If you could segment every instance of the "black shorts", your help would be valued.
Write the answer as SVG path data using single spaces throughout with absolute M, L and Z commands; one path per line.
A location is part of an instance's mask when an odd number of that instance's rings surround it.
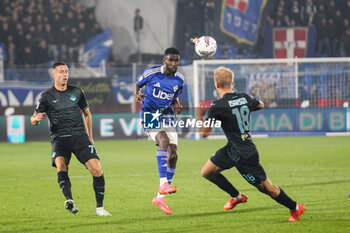
M 65 157 L 67 160 L 69 165 L 69 162 L 71 158 L 71 153 L 74 153 L 77 159 L 83 164 L 84 164 L 89 160 L 94 158 L 99 159 L 97 152 L 94 146 L 90 141 L 87 135 L 78 135 L 80 136 L 58 137 L 57 137 L 51 142 L 52 146 L 52 166 L 56 168 L 55 161 L 56 157 L 61 156 Z
M 259 155 L 256 150 L 247 157 L 241 156 L 238 161 L 234 161 L 229 157 L 228 152 L 226 146 L 217 151 L 210 159 L 215 165 L 223 169 L 229 169 L 235 166 L 239 172 L 250 184 L 254 185 L 262 183 L 266 180 L 266 174 L 263 168 L 259 162 Z

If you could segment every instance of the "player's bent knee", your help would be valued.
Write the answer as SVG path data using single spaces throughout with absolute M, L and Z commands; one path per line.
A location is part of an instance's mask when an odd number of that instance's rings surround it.
M 101 168 L 93 168 L 89 169 L 89 170 L 92 175 L 92 176 L 97 177 L 103 176 L 102 175 L 103 173 Z
M 206 179 L 211 181 L 215 179 L 216 176 L 217 178 L 217 174 L 207 170 L 208 169 L 203 168 L 201 171 L 201 173 L 202 177 Z
M 202 177 L 208 179 L 208 173 L 202 169 L 201 173 Z
M 56 158 L 54 162 L 55 162 L 55 165 L 58 171 L 68 171 L 68 166 L 64 157 L 63 156 L 60 156 L 56 157 Z
M 264 184 L 265 183 L 261 183 L 257 185 L 254 186 L 259 190 L 259 191 L 265 194 L 269 195 L 269 192 Z
M 159 145 L 160 148 L 166 150 L 169 146 L 170 143 L 169 139 L 165 138 L 167 139 L 162 138 L 164 139 L 161 139 L 158 141 Z
M 169 155 L 169 165 L 176 164 L 178 157 L 177 153 L 175 152 L 171 153 Z
M 98 159 L 90 159 L 89 161 L 85 163 L 85 165 L 88 169 L 92 175 L 92 176 L 97 177 L 101 176 L 103 173 L 102 168 L 100 164 Z

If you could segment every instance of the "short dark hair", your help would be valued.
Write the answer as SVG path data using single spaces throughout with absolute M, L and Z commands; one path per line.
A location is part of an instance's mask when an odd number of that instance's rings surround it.
M 66 63 L 59 61 L 60 62 L 56 62 L 50 67 L 53 69 L 54 69 L 59 66 L 64 65 L 68 67 Z
M 175 48 L 173 47 L 169 47 L 171 48 L 167 48 L 164 53 L 164 57 L 165 56 L 169 54 L 173 54 L 180 55 L 179 51 Z

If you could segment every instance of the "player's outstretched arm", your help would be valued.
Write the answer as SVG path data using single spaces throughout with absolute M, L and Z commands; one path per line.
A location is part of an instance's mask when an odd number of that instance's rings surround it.
M 259 105 L 254 109 L 251 111 L 256 111 L 264 108 L 264 104 L 260 99 L 259 101 Z
M 46 113 L 34 113 L 31 118 L 31 124 L 34 125 L 38 125 L 40 122 L 41 121 L 45 119 L 46 117 Z
M 204 121 L 203 117 L 205 113 L 208 109 L 209 108 L 207 108 L 201 104 L 200 105 L 196 110 L 196 112 L 197 120 L 200 121 L 204 122 Z M 209 136 L 212 129 L 212 127 L 210 126 L 206 127 L 202 126 L 204 127 L 199 128 L 200 132 L 200 135 L 203 137 L 207 137 Z
M 144 100 L 142 99 L 148 95 L 144 94 L 140 91 L 141 87 L 136 83 L 135 82 L 134 92 L 135 98 L 137 103 L 140 103 Z

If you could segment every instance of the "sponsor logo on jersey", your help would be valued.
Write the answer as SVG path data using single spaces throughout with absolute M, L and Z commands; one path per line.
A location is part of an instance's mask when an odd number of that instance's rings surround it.
M 56 99 L 51 101 L 54 103 L 58 102 L 58 99 Z
M 173 99 L 174 95 L 175 94 L 168 93 L 158 89 L 153 89 L 153 96 L 157 98 L 159 98 L 164 100 L 166 100 L 164 99 L 169 100 Z
M 178 86 L 177 85 L 173 87 L 174 92 L 176 92 L 178 90 Z
M 73 103 L 76 99 L 76 97 L 72 95 L 70 98 L 72 102 L 73 100 Z
M 160 83 L 159 82 L 155 84 L 154 87 L 160 87 Z

